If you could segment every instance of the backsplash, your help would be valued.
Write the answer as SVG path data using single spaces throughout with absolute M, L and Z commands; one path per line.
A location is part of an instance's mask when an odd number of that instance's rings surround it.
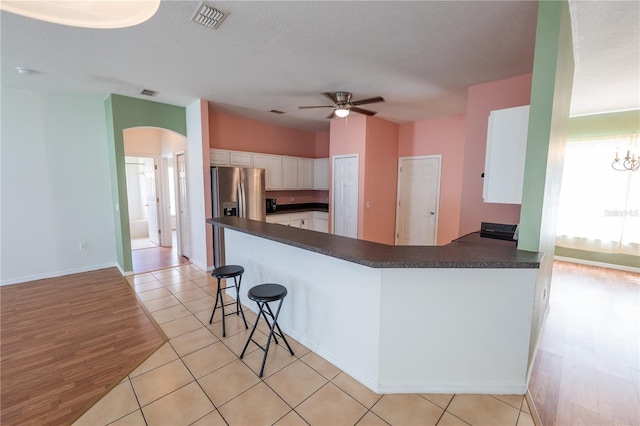
M 308 203 L 319 203 L 328 204 L 329 200 L 329 190 L 310 190 L 306 191 L 302 190 L 294 190 L 290 191 L 266 191 L 266 198 L 277 198 L 277 205 L 301 204 Z

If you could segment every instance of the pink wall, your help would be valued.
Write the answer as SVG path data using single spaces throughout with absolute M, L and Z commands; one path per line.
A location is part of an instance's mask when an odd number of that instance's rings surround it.
M 210 128 L 209 144 L 210 148 L 214 148 L 313 158 L 324 158 L 329 156 L 329 131 L 313 133 L 269 124 L 250 119 L 210 111 L 208 123 Z M 328 191 L 268 191 L 266 197 L 277 198 L 277 204 L 328 203 Z M 292 197 L 296 200 L 291 202 Z
M 398 141 L 399 125 L 386 120 L 375 117 L 366 117 L 366 146 L 363 217 L 363 240 L 395 245 L 395 238 L 398 161 Z
M 344 119 L 332 119 L 330 125 L 330 161 L 331 177 L 333 173 L 333 157 L 348 154 L 359 154 L 359 175 L 358 179 L 359 183 L 358 194 L 358 226 L 357 239 L 363 239 L 364 209 L 364 195 L 365 157 L 366 135 L 366 116 L 355 114 Z M 329 209 L 332 213 L 332 190 L 330 187 L 329 196 Z M 330 213 L 330 227 L 332 218 Z
M 484 170 L 488 118 L 490 111 L 529 104 L 531 91 L 531 73 L 520 76 L 470 87 L 468 91 L 466 144 L 465 148 L 459 232 L 461 235 L 478 230 L 482 221 L 515 224 L 519 222 L 520 214 L 520 205 L 484 203 L 482 198 L 483 186 L 483 180 L 481 176 Z
M 324 158 L 329 157 L 330 134 L 329 130 L 324 132 L 319 132 L 315 133 L 315 158 Z
M 258 121 L 211 111 L 209 115 L 210 137 L 210 147 L 214 148 L 304 157 L 317 158 L 316 152 L 323 153 L 328 152 L 328 135 L 319 134 L 263 123 Z
M 466 116 L 460 115 L 399 125 L 399 136 L 398 157 L 405 157 L 429 155 L 442 155 L 440 191 L 438 216 L 437 245 L 447 244 L 459 236 L 460 202 L 462 192 L 463 170 L 463 164 L 466 136 Z

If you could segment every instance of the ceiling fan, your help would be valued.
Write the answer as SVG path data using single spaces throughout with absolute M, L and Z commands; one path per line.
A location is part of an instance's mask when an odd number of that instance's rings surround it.
M 306 106 L 299 106 L 299 109 L 322 108 L 334 108 L 334 110 L 327 118 L 331 118 L 338 117 L 342 118 L 348 116 L 351 110 L 365 115 L 371 116 L 376 114 L 376 112 L 360 108 L 357 106 L 371 103 L 384 102 L 384 98 L 378 97 L 370 98 L 358 101 L 351 101 L 352 95 L 351 93 L 342 91 L 332 93 L 326 92 L 322 93 L 336 105 Z

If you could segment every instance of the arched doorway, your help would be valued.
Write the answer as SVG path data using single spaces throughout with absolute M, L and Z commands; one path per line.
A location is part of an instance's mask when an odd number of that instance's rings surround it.
M 134 273 L 147 272 L 187 264 L 189 255 L 188 226 L 186 215 L 188 207 L 186 197 L 184 181 L 185 174 L 184 157 L 186 138 L 178 133 L 164 129 L 151 127 L 137 127 L 123 130 L 131 252 Z
M 185 108 L 112 94 L 105 101 L 111 175 L 114 216 L 114 226 L 116 235 L 117 265 L 126 276 L 134 272 L 131 250 L 131 231 L 129 217 L 129 207 L 127 191 L 124 134 L 134 128 L 153 128 L 157 131 L 164 129 L 186 138 L 186 113 Z

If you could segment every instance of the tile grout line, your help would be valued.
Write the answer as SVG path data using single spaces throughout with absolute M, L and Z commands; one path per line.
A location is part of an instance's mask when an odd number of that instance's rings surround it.
M 290 409 L 286 414 L 279 419 L 280 420 L 293 411 L 295 413 L 307 423 L 308 423 L 296 410 L 296 408 L 291 406 L 288 402 L 284 400 L 280 394 L 267 383 L 264 378 L 260 378 L 260 381 L 234 397 L 230 400 L 218 407 L 204 390 L 200 384 L 198 380 L 193 373 L 187 366 L 182 359 L 184 357 L 177 353 L 170 341 L 167 341 L 180 360 L 183 366 L 187 369 L 194 380 L 198 385 L 200 389 L 204 392 L 208 399 L 212 403 L 214 410 L 206 414 L 202 417 L 205 417 L 214 411 L 218 411 L 219 414 L 226 423 L 226 421 L 220 412 L 219 408 L 230 402 L 241 395 L 252 389 L 260 383 L 263 383 L 281 399 Z M 357 420 L 360 421 L 370 412 L 374 415 L 382 420 L 386 423 L 388 423 L 383 419 L 371 410 L 384 396 L 383 393 L 372 406 L 371 408 L 368 408 L 361 403 L 350 394 L 345 391 L 339 386 L 332 381 L 344 371 L 340 370 L 340 372 L 332 378 L 328 379 L 318 371 L 302 359 L 302 357 L 294 355 L 296 359 L 302 362 L 311 369 L 322 377 L 328 381 L 321 386 L 321 387 L 317 389 L 311 394 L 295 406 L 298 407 L 314 395 L 321 389 L 325 387 L 329 383 L 331 383 L 343 392 L 360 405 L 364 407 L 366 410 L 362 417 Z M 204 347 L 205 348 L 219 342 L 223 344 L 226 348 L 237 356 L 229 346 L 208 327 L 208 325 L 203 323 L 196 315 L 197 314 L 193 312 L 184 304 L 187 302 L 184 302 L 177 297 L 176 298 L 176 294 L 185 292 L 190 290 L 178 292 L 175 293 L 168 289 L 166 285 L 162 282 L 160 278 L 156 277 L 151 274 L 154 278 L 154 280 L 158 281 L 162 287 L 160 288 L 166 289 L 179 303 L 173 306 L 181 305 L 185 309 L 200 322 L 200 326 L 206 328 L 212 335 L 218 339 L 218 341 Z M 492 395 L 487 395 L 507 406 L 518 410 L 518 414 L 516 418 L 516 425 L 522 413 L 522 403 L 526 400 L 526 396 L 523 396 L 520 404 L 520 408 L 517 408 L 510 404 Z M 185 275 L 180 271 L 176 271 L 180 275 L 186 278 L 190 283 L 194 285 L 199 289 L 205 292 L 208 297 L 213 297 L 207 290 L 200 285 L 194 282 L 194 279 Z M 453 416 L 466 423 L 467 422 L 459 418 L 459 417 L 448 411 L 448 409 L 452 402 L 455 397 L 455 393 L 447 404 L 439 418 L 436 424 L 440 422 L 445 413 L 448 413 Z M 269 377 L 273 376 L 285 368 L 291 365 L 293 363 L 290 363 L 273 372 Z M 199 326 L 198 328 L 186 332 L 173 337 L 169 340 L 183 335 L 194 331 L 200 328 Z M 418 394 L 419 396 L 437 407 L 437 405 L 422 395 Z M 186 315 L 170 321 L 166 321 L 164 324 L 183 318 L 185 318 L 190 315 Z M 216 371 L 226 366 L 235 361 L 235 360 L 219 367 L 215 370 Z M 189 353 L 184 355 L 185 356 L 190 355 L 204 348 L 200 348 Z M 257 373 L 250 368 L 243 360 L 241 360 L 245 366 L 247 366 L 253 373 L 257 375 Z M 146 423 L 146 418 L 144 418 L 144 414 L 141 405 L 139 408 Z M 201 285 L 205 286 L 209 286 L 210 282 L 206 281 Z M 221 319 L 210 324 L 212 326 L 218 322 L 221 322 Z M 205 273 L 204 279 L 208 279 L 208 273 Z M 303 355 L 304 356 L 314 351 L 309 350 L 308 352 Z M 234 334 L 226 337 L 230 337 L 234 335 L 243 332 L 241 331 Z M 134 388 L 134 393 L 138 402 L 138 405 L 140 405 L 136 395 Z M 189 300 L 188 302 L 199 300 L 197 299 Z M 148 371 L 152 371 L 159 367 L 157 367 Z M 168 395 L 174 392 L 178 389 L 177 389 L 166 395 Z M 135 284 L 131 283 L 134 287 L 135 290 Z M 152 291 L 156 289 L 147 290 L 147 291 Z M 131 383 L 131 380 L 129 376 L 128 378 Z M 172 284 L 177 286 L 179 284 Z M 178 388 L 182 389 L 184 386 Z M 169 307 L 162 309 L 168 309 Z M 205 309 L 201 310 L 205 312 Z M 248 310 L 252 311 L 247 307 Z M 233 299 L 230 295 L 229 297 Z M 211 374 L 212 372 L 206 374 Z M 157 399 L 153 401 L 154 403 Z M 212 284 L 216 284 L 215 282 Z M 166 363 L 162 365 L 166 365 Z M 148 372 L 142 373 L 144 374 Z

